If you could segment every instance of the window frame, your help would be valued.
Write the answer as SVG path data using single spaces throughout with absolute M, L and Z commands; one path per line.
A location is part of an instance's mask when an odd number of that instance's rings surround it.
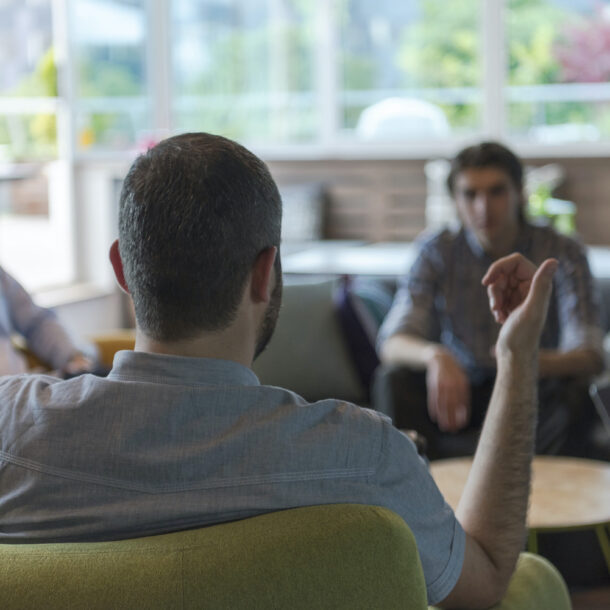
M 453 156 L 463 146 L 484 138 L 506 140 L 522 158 L 610 157 L 610 141 L 555 144 L 534 143 L 507 137 L 507 105 L 511 98 L 507 87 L 506 36 L 505 20 L 507 0 L 478 0 L 482 31 L 482 125 L 480 130 L 465 137 L 455 137 L 437 141 L 377 143 L 342 138 L 339 63 L 328 61 L 328 57 L 338 57 L 339 33 L 334 2 L 330 0 L 310 0 L 316 3 L 316 28 L 319 42 L 315 50 L 315 69 L 314 90 L 321 119 L 318 126 L 317 141 L 307 144 L 269 144 L 242 142 L 267 161 L 286 161 L 340 159 L 351 160 L 408 159 L 424 159 Z M 0 98 L 0 113 L 53 113 L 57 121 L 57 161 L 60 177 L 56 195 L 62 203 L 50 205 L 50 214 L 58 212 L 61 224 L 61 234 L 68 237 L 67 247 L 71 258 L 70 277 L 76 282 L 92 279 L 90 254 L 81 236 L 85 214 L 81 208 L 90 204 L 76 199 L 86 193 L 82 183 L 88 167 L 115 167 L 126 168 L 134 158 L 135 150 L 84 150 L 79 148 L 75 109 L 78 105 L 74 59 L 75 45 L 70 33 L 71 0 L 53 0 L 53 36 L 58 72 L 58 96 L 54 98 Z M 146 47 L 146 86 L 144 93 L 151 107 L 151 136 L 160 139 L 173 133 L 172 117 L 171 0 L 146 0 L 145 15 L 148 31 Z M 115 227 L 108 226 L 106 231 L 114 236 Z M 104 276 L 103 283 L 108 284 L 111 280 Z
M 317 29 L 320 41 L 315 52 L 315 93 L 321 118 L 316 141 L 308 144 L 267 144 L 244 141 L 246 145 L 267 160 L 304 160 L 333 158 L 344 159 L 417 159 L 451 155 L 465 145 L 481 139 L 499 139 L 509 142 L 523 158 L 597 157 L 610 155 L 610 141 L 557 144 L 535 143 L 507 135 L 507 80 L 505 16 L 506 0 L 479 0 L 482 32 L 482 88 L 483 110 L 481 129 L 464 137 L 456 137 L 434 142 L 426 141 L 381 143 L 361 142 L 342 138 L 340 122 L 340 88 L 337 62 L 328 62 L 327 57 L 337 57 L 338 33 L 333 2 L 326 0 L 311 0 L 316 3 Z M 153 124 L 150 132 L 163 138 L 172 133 L 171 64 L 171 0 L 148 2 L 147 17 L 150 34 L 147 52 L 149 91 L 151 98 Z M 76 135 L 72 129 L 71 138 L 76 160 L 80 162 L 133 158 L 133 151 L 111 152 L 78 150 L 75 141 Z

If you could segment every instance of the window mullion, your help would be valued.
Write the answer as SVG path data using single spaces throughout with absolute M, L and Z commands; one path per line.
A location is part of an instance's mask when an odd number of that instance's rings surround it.
M 338 59 L 340 55 L 338 44 L 338 25 L 336 21 L 336 2 L 330 2 L 326 0 L 316 0 L 317 4 L 315 29 L 317 34 L 315 38 L 318 43 L 315 50 L 315 73 L 318 111 L 320 116 L 319 143 L 323 146 L 332 144 L 336 141 L 340 125 L 339 119 L 340 107 L 340 102 L 338 84 Z
M 77 241 L 75 199 L 75 166 L 77 137 L 76 126 L 76 99 L 74 66 L 70 32 L 70 0 L 55 0 L 52 5 L 54 58 L 57 68 L 57 79 L 58 99 L 56 116 L 58 160 L 48 166 L 49 194 L 49 221 L 53 227 L 53 232 L 58 243 L 62 244 L 63 264 L 69 267 L 69 278 L 80 279 L 82 270 L 78 266 L 76 253 L 78 248 Z
M 54 57 L 57 68 L 58 105 L 57 114 L 57 134 L 58 158 L 74 162 L 76 145 L 75 90 L 74 85 L 75 81 L 74 77 L 73 54 L 70 41 L 69 14 L 69 0 L 57 0 L 53 4 L 53 37 Z
M 506 78 L 504 8 L 505 0 L 480 0 L 481 6 L 483 37 L 482 59 L 483 65 L 483 126 L 486 137 L 498 139 L 505 135 L 505 109 L 504 90 Z
M 172 88 L 171 83 L 171 23 L 170 4 L 169 0 L 157 0 L 153 2 L 148 2 L 148 21 L 150 29 L 146 46 L 147 50 L 147 66 L 148 88 L 152 109 L 151 123 L 155 132 L 159 137 L 169 135 L 172 126 L 171 95 Z

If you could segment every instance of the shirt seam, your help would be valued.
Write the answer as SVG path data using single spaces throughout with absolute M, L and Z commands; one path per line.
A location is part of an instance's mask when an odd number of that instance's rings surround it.
M 162 485 L 153 487 L 146 485 L 122 482 L 111 478 L 70 471 L 63 469 L 41 464 L 32 460 L 16 457 L 0 450 L 0 459 L 18 467 L 28 470 L 34 470 L 50 476 L 60 477 L 65 479 L 85 482 L 106 487 L 110 487 L 143 493 L 160 494 L 233 487 L 239 487 L 269 483 L 287 483 L 314 480 L 323 480 L 347 478 L 369 477 L 375 473 L 375 468 L 351 468 L 316 471 L 280 473 L 252 476 L 237 477 L 225 480 L 215 480 L 184 485 Z

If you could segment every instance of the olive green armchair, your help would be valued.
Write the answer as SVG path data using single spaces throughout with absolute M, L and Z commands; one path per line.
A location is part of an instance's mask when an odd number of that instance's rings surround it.
M 427 606 L 424 578 L 413 535 L 401 518 L 385 508 L 347 504 L 296 508 L 204 528 L 136 539 L 106 542 L 0 545 L 0 608 L 8 610 L 55 610 L 71 608 L 92 610 L 251 609 L 382 609 L 425 610 Z M 565 585 L 556 570 L 544 559 L 524 553 L 505 599 L 498 610 L 569 610 L 570 604 Z

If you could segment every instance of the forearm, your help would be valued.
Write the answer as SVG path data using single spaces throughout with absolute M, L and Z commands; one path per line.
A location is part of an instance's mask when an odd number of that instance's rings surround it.
M 488 603 L 489 596 L 507 587 L 525 538 L 525 527 L 529 493 L 531 464 L 534 444 L 537 400 L 535 379 L 537 375 L 536 356 L 533 352 L 530 357 L 516 356 L 499 358 L 497 378 L 472 468 L 456 513 L 465 531 L 477 543 L 464 560 L 472 563 L 471 567 L 482 574 L 480 582 L 488 583 L 489 590 L 480 590 L 481 604 Z
M 460 577 L 451 593 L 442 603 L 443 607 L 485 608 L 497 603 L 504 595 L 525 539 L 526 521 L 537 414 L 538 343 L 546 315 L 552 287 L 552 279 L 558 264 L 555 259 L 546 259 L 538 269 L 520 254 L 512 254 L 493 263 L 481 281 L 487 288 L 492 314 L 502 326 L 496 345 L 497 369 L 496 380 L 476 453 L 456 514 L 466 533 L 464 560 Z
M 380 359 L 385 364 L 403 364 L 417 370 L 425 370 L 429 364 L 430 360 L 440 353 L 446 351 L 446 348 L 440 344 L 422 339 L 411 335 L 403 334 L 397 334 L 388 338 L 383 344 L 380 350 Z
M 54 368 L 59 369 L 63 367 L 75 356 L 80 352 L 79 348 L 74 342 L 68 333 L 54 316 L 50 316 L 42 318 L 28 338 L 28 347 L 42 360 Z
M 597 350 L 589 348 L 580 348 L 563 352 L 558 350 L 541 350 L 539 357 L 539 375 L 541 378 L 548 377 L 560 377 L 564 376 L 577 377 L 589 377 L 600 373 L 603 369 L 604 364 L 602 355 Z

